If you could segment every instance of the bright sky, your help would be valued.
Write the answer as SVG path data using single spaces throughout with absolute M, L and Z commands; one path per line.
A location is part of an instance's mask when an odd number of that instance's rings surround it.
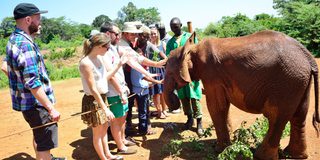
M 244 14 L 251 18 L 258 14 L 265 13 L 276 16 L 277 12 L 272 8 L 273 4 L 273 0 L 131 0 L 137 8 L 145 8 L 156 7 L 160 13 L 160 16 L 165 25 L 168 26 L 171 18 L 176 17 L 180 18 L 184 26 L 186 26 L 187 21 L 192 21 L 193 27 L 196 28 L 205 28 L 209 23 L 218 21 L 224 16 L 233 16 L 239 13 Z M 102 14 L 106 15 L 112 20 L 116 18 L 118 13 L 122 7 L 126 6 L 130 0 L 42 0 L 30 0 L 26 1 L 18 0 L 5 0 L 1 2 L 0 9 L 0 20 L 2 21 L 4 17 L 13 16 L 13 8 L 19 3 L 24 2 L 33 3 L 41 10 L 48 10 L 49 12 L 43 15 L 49 18 L 55 18 L 64 16 L 69 20 L 80 23 L 90 24 L 93 22 L 94 18 Z

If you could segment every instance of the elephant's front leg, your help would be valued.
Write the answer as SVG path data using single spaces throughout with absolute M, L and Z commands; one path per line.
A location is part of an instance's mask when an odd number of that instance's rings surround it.
M 208 110 L 209 112 L 215 128 L 217 137 L 217 144 L 215 148 L 216 151 L 220 153 L 221 152 L 228 146 L 231 144 L 230 138 L 230 134 L 231 126 L 229 118 L 229 110 L 230 104 L 227 100 L 225 96 L 220 94 L 216 92 L 212 94 L 209 92 L 207 92 L 207 98 L 206 96 Z

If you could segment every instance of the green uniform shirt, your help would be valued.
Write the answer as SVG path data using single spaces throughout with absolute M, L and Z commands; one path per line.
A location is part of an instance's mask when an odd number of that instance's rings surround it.
M 178 91 L 178 95 L 179 99 L 188 98 L 190 98 L 201 99 L 202 93 L 202 91 L 200 85 L 200 81 L 192 81 L 192 82 L 186 85 L 180 89 Z M 169 56 L 170 52 L 175 49 L 181 46 L 184 46 L 186 42 L 191 35 L 190 33 L 184 32 L 183 32 L 180 38 L 180 42 L 179 44 L 175 41 L 177 40 L 176 37 L 172 37 L 168 42 L 166 48 L 166 55 Z M 198 41 L 196 38 L 195 43 L 198 43 Z

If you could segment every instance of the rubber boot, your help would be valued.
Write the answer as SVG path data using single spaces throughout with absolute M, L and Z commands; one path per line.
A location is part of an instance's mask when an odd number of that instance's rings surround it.
M 187 115 L 188 119 L 186 123 L 184 124 L 185 128 L 185 130 L 190 130 L 192 127 L 194 122 L 193 119 L 192 115 L 188 115 L 188 117 Z
M 198 136 L 202 136 L 204 133 L 202 126 L 202 118 L 197 118 L 197 132 Z

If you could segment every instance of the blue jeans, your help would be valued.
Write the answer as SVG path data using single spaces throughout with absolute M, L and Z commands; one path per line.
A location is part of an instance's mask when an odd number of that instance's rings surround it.
M 139 123 L 138 125 L 139 133 L 147 133 L 148 129 L 148 125 L 150 124 L 149 115 L 149 94 L 147 94 L 145 95 L 140 96 L 138 95 L 136 96 L 138 107 L 138 113 Z

